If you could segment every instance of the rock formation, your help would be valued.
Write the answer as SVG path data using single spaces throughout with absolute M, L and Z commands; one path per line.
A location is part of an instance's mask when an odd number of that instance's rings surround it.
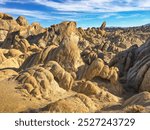
M 29 25 L 27 19 L 26 21 L 25 17 L 21 16 L 19 16 L 16 20 L 19 25 L 22 26 L 28 26 Z
M 96 28 L 95 27 L 84 29 L 80 27 L 77 28 L 77 22 L 65 21 L 59 24 L 52 25 L 48 28 L 44 28 L 38 23 L 34 23 L 30 24 L 25 17 L 20 16 L 16 19 L 9 15 L 8 14 L 0 13 L 0 112 L 89 112 L 150 112 L 150 55 L 150 39 L 148 39 L 150 35 L 150 26 L 144 26 L 124 28 L 110 28 L 106 27 L 106 21 Z
M 67 90 L 71 90 L 74 80 L 71 74 L 64 70 L 57 62 L 53 61 L 50 61 L 43 66 L 46 68 L 52 73 L 54 77 L 57 81 L 60 87 L 61 87 Z
M 149 64 L 150 62 L 149 57 L 149 53 L 148 53 L 150 49 L 149 48 L 150 44 L 150 40 L 148 39 L 146 43 L 143 44 L 139 47 L 138 47 L 135 45 L 134 45 L 130 48 L 127 50 L 123 52 L 121 52 L 113 58 L 111 62 L 110 61 L 110 66 L 116 66 L 119 68 L 121 77 L 121 80 L 123 80 L 124 84 L 125 87 L 130 89 L 130 88 L 135 90 L 136 91 L 140 92 L 143 91 L 150 91 L 149 80 L 149 69 L 150 65 Z
M 26 90 L 26 94 L 29 94 L 35 97 L 40 99 L 43 98 L 50 98 L 51 96 L 52 95 L 61 94 L 65 92 L 65 90 L 61 89 L 58 84 L 55 80 L 53 74 L 48 70 L 42 67 L 35 66 L 30 68 L 25 71 L 20 72 L 19 74 L 16 78 L 17 81 L 21 84 L 19 88 L 17 89 L 22 89 Z
M 57 113 L 55 112 L 59 113 L 57 112 L 61 113 L 63 112 L 64 113 L 69 113 L 67 112 L 72 113 L 70 112 L 75 113 L 75 112 L 77 113 L 94 112 L 96 109 L 96 104 L 88 97 L 82 94 L 76 94 L 76 95 L 63 99 L 57 101 L 57 102 L 50 104 L 47 106 L 46 107 L 44 110 L 44 111 L 48 111 L 53 113 L 53 112 Z

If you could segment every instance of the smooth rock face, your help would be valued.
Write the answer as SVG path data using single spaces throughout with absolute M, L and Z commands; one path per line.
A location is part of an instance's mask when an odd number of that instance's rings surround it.
M 9 69 L 2 69 L 4 70 L 0 70 L 0 81 L 1 81 L 8 78 L 15 76 L 19 75 L 18 74 L 15 70 Z
M 140 91 L 149 91 L 150 93 L 150 80 L 149 82 L 150 76 L 150 69 L 148 69 L 147 72 L 146 72 L 140 87 L 140 89 L 139 87 Z
M 6 39 L 8 31 L 2 30 L 0 30 L 0 42 L 4 42 L 5 38 Z
M 0 19 L 8 20 L 12 20 L 13 18 L 13 17 L 7 14 L 1 13 L 0 14 Z
M 148 92 L 142 92 L 140 93 L 135 95 L 125 101 L 123 105 L 126 106 L 132 105 L 136 105 L 149 106 L 150 102 L 150 93 Z
M 76 95 L 63 99 L 60 100 L 54 103 L 50 104 L 49 105 L 48 111 L 51 112 L 58 112 L 63 113 L 61 112 L 65 113 L 69 113 L 67 112 L 72 113 L 70 112 L 74 113 L 76 112 L 77 113 L 90 112 L 94 112 L 96 110 L 96 106 L 94 102 L 88 97 L 82 94 L 76 94 Z
M 150 26 L 146 26 L 126 28 L 106 28 L 106 21 L 96 28 L 95 27 L 84 29 L 80 27 L 77 29 L 77 23 L 72 21 L 65 21 L 59 24 L 53 25 L 47 28 L 43 28 L 39 23 L 35 22 L 30 25 L 25 17 L 19 16 L 16 20 L 8 14 L 0 13 L 0 112 L 82 112 L 150 112 L 150 80 L 150 39 L 148 39 L 150 35 Z
M 26 21 L 25 17 L 21 16 L 19 16 L 16 20 L 19 25 L 22 26 L 28 26 L 29 25 L 27 19 Z
M 19 64 L 16 58 L 11 58 L 4 60 L 0 65 L 1 70 L 2 69 L 7 68 L 19 68 Z

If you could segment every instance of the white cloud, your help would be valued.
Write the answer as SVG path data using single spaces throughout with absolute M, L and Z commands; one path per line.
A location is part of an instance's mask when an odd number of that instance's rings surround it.
M 138 4 L 140 7 L 144 7 L 149 8 L 150 6 L 150 0 L 138 0 Z
M 135 0 L 120 0 L 122 1 L 116 0 L 77 0 L 79 1 L 71 0 L 65 0 L 62 2 L 55 2 L 51 0 L 52 1 L 46 0 L 34 0 L 33 2 L 37 4 L 44 5 L 42 6 L 47 6 L 55 9 L 59 11 L 66 11 L 87 12 L 115 12 L 128 11 L 145 10 L 150 10 L 150 4 L 149 0 L 136 0 L 136 3 Z
M 7 2 L 24 3 L 28 3 L 37 4 L 45 6 L 56 9 L 56 10 L 61 12 L 62 11 L 71 12 L 75 11 L 76 12 L 114 12 L 131 11 L 146 10 L 150 10 L 150 0 L 64 0 L 61 2 L 56 2 L 52 0 L 0 0 L 0 4 L 1 2 L 3 4 Z
M 5 4 L 7 1 L 8 0 L 0 0 L 0 4 Z
M 0 12 L 7 13 L 12 15 L 16 15 L 18 16 L 22 15 L 24 16 L 33 18 L 39 20 L 61 20 L 61 21 L 65 20 L 74 21 L 78 21 L 76 20 L 74 14 L 72 17 L 71 13 L 70 16 L 66 15 L 67 16 L 56 16 L 40 11 L 30 10 L 26 10 L 11 8 L 5 8 L 1 7 L 0 10 Z M 69 14 L 68 12 L 67 14 Z M 77 13 L 73 13 L 75 14 Z
M 47 14 L 43 12 L 39 11 L 30 10 L 29 12 L 29 10 L 25 10 L 12 8 L 5 8 L 1 7 L 0 10 L 0 12 L 2 12 L 15 15 L 21 15 L 28 16 L 40 19 L 47 19 L 47 20 L 52 18 Z
M 25 3 L 32 2 L 32 0 L 0 0 L 0 4 L 4 4 L 9 2 L 10 3 L 20 3 L 24 4 Z
M 137 14 L 139 13 L 135 14 L 126 15 L 122 15 L 118 14 L 116 17 L 117 19 L 121 19 L 132 18 L 139 17 L 143 17 L 143 15 L 141 14 Z
M 99 17 L 100 18 L 108 18 L 112 16 L 118 16 L 118 14 L 116 13 L 106 13 Z
M 89 6 L 87 2 L 86 4 L 85 1 L 81 1 L 79 2 L 68 0 L 62 3 L 52 1 L 44 0 L 34 0 L 35 3 L 46 6 L 53 8 L 60 11 L 78 11 L 76 12 L 81 11 L 85 11 L 92 10 L 92 7 Z

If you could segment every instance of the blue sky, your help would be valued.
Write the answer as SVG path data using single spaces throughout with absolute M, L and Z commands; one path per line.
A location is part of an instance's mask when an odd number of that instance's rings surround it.
M 150 0 L 0 0 L 0 12 L 4 12 L 9 14 L 15 17 L 16 18 L 21 15 L 26 17 L 29 22 L 31 23 L 37 21 L 35 22 L 40 22 L 42 26 L 47 27 L 53 24 L 55 24 L 59 23 L 63 21 L 75 21 L 79 24 L 77 25 L 84 28 L 89 27 L 99 27 L 103 21 L 107 21 L 107 26 L 118 26 L 122 27 L 133 26 L 143 25 L 149 23 L 150 23 Z

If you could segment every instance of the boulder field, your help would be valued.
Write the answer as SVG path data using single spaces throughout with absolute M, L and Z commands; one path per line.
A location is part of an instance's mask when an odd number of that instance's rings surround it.
M 0 13 L 0 112 L 45 112 L 54 113 L 61 112 L 66 113 L 71 112 L 75 113 L 106 112 L 150 112 L 150 32 L 150 26 L 145 26 L 125 28 L 110 28 L 106 27 L 106 22 L 103 22 L 101 26 L 96 28 L 95 27 L 84 29 L 80 27 L 77 27 L 77 23 L 72 21 L 66 21 L 59 24 L 52 25 L 47 28 L 42 27 L 39 23 L 34 23 L 30 24 L 25 17 L 20 16 L 16 19 L 9 15 L 8 14 Z

